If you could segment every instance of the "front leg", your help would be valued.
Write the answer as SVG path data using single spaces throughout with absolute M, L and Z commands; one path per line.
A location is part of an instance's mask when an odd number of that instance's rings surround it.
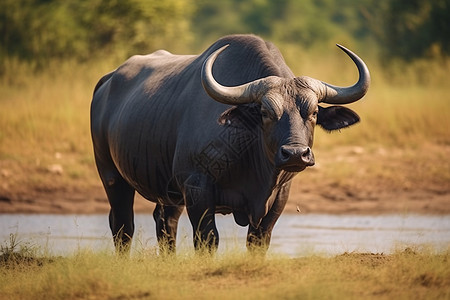
M 275 200 L 271 208 L 267 214 L 262 220 L 260 225 L 256 228 L 250 224 L 247 235 L 247 247 L 248 251 L 252 253 L 265 254 L 269 247 L 273 228 L 279 217 L 284 209 L 288 199 L 291 182 L 284 184 L 278 192 Z
M 218 249 L 219 237 L 215 222 L 215 189 L 212 180 L 207 175 L 199 174 L 192 175 L 184 182 L 184 194 L 187 211 L 193 230 L 193 239 L 195 250 L 206 250 L 212 253 Z

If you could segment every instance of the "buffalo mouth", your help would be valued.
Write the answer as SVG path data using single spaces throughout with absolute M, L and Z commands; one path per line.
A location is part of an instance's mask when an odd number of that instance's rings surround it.
M 285 171 L 288 172 L 300 172 L 306 169 L 307 166 L 305 165 L 291 165 L 289 166 L 280 166 L 280 169 Z

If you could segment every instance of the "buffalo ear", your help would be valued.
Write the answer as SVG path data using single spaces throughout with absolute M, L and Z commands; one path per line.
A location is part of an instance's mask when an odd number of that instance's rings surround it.
M 252 104 L 247 104 L 243 105 L 233 106 L 222 113 L 217 122 L 221 125 L 228 125 L 233 124 L 233 126 L 244 126 L 244 125 L 248 128 L 252 128 L 256 126 L 260 123 L 261 117 L 260 109 L 258 105 Z
M 224 125 L 231 122 L 234 117 L 235 111 L 237 108 L 237 106 L 232 106 L 232 107 L 228 109 L 222 113 L 218 120 L 218 122 L 220 125 Z
M 319 110 L 317 120 L 317 124 L 321 126 L 324 130 L 331 131 L 336 130 L 350 126 L 360 121 L 360 117 L 352 110 L 342 106 L 332 106 L 324 108 L 319 105 Z

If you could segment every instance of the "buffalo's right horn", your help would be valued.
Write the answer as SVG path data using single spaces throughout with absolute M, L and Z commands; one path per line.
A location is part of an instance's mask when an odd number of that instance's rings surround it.
M 368 69 L 364 61 L 351 51 L 348 49 L 338 44 L 336 45 L 341 49 L 353 60 L 356 65 L 358 69 L 359 75 L 359 80 L 353 86 L 345 87 L 340 87 L 336 86 L 323 82 L 324 90 L 323 97 L 320 101 L 325 103 L 334 104 L 346 104 L 354 102 L 362 98 L 366 93 L 369 87 L 370 83 L 370 74 Z
M 259 102 L 262 96 L 270 85 L 270 81 L 277 80 L 272 76 L 250 82 L 242 85 L 230 87 L 219 84 L 214 78 L 212 72 L 212 67 L 219 54 L 229 46 L 229 44 L 220 48 L 211 54 L 206 60 L 203 65 L 201 73 L 201 78 L 203 87 L 210 97 L 217 101 L 225 104 L 234 105 L 250 103 L 255 102 Z

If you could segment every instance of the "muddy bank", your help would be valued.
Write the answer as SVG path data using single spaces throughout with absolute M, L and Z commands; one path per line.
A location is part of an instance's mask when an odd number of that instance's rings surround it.
M 367 193 L 367 191 L 355 191 L 349 192 L 342 188 L 317 186 L 313 190 L 310 186 L 308 192 L 294 186 L 284 213 L 320 213 L 343 214 L 378 214 L 395 213 L 442 214 L 450 214 L 450 194 L 425 191 L 386 191 L 378 193 Z M 0 213 L 27 213 L 80 214 L 107 213 L 109 209 L 108 201 L 101 186 L 79 190 L 75 188 L 43 191 L 27 191 L 23 190 L 14 195 L 0 195 Z M 135 212 L 153 212 L 154 204 L 137 195 L 135 201 Z
M 433 214 L 450 214 L 450 146 L 430 145 L 423 149 L 385 149 L 381 147 L 338 147 L 331 149 L 320 149 L 316 151 L 316 165 L 297 175 L 293 180 L 289 202 L 284 212 L 297 213 L 369 214 L 404 213 Z M 63 214 L 74 213 L 81 214 L 108 213 L 109 205 L 92 161 L 77 163 L 77 157 L 61 154 L 46 163 L 25 163 L 14 160 L 0 160 L 0 213 L 46 213 Z M 137 195 L 135 202 L 135 212 L 152 212 L 154 205 Z M 425 151 L 427 155 L 420 155 Z

